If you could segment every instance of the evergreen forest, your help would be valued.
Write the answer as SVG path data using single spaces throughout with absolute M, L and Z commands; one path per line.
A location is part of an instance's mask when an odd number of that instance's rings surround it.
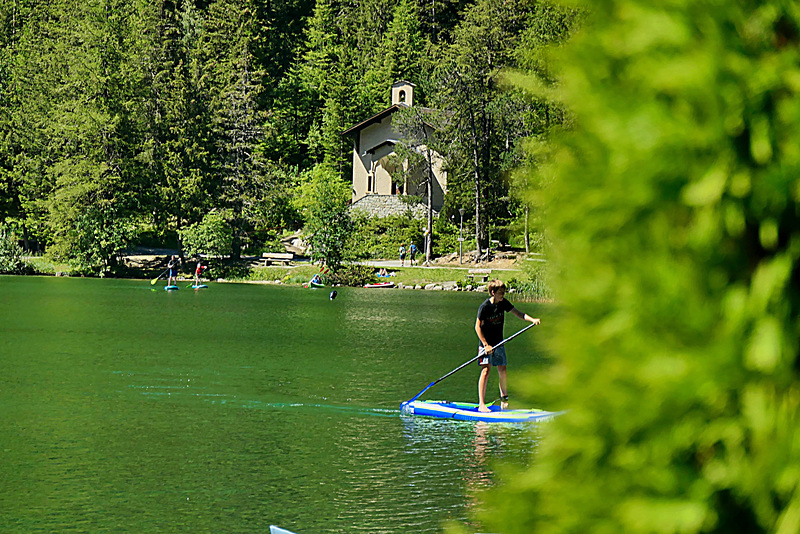
M 304 229 L 317 240 L 312 245 L 338 263 L 341 249 L 370 254 L 344 242 L 358 231 L 358 222 L 344 215 L 350 195 L 352 141 L 341 132 L 389 106 L 391 83 L 405 79 L 417 85 L 415 100 L 436 112 L 437 135 L 427 142 L 445 157 L 450 191 L 444 209 L 429 232 L 434 236 L 454 234 L 460 208 L 478 251 L 495 235 L 512 242 L 536 224 L 513 171 L 524 160 L 523 143 L 569 121 L 561 106 L 508 83 L 514 72 L 538 72 L 548 80 L 544 50 L 562 44 L 579 20 L 575 10 L 533 0 L 203 0 L 11 0 L 0 4 L 0 225 L 29 250 L 42 250 L 91 274 L 113 270 L 121 252 L 134 245 L 180 248 L 186 253 L 208 252 L 238 258 L 245 252 L 259 254 L 284 233 Z M 410 222 L 412 236 L 422 235 L 422 223 Z

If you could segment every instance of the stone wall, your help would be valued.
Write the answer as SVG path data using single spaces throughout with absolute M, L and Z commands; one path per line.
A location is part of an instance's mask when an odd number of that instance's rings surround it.
M 422 204 L 416 204 L 410 205 L 403 202 L 398 195 L 382 195 L 370 194 L 360 199 L 352 204 L 350 209 L 363 211 L 372 217 L 386 217 L 392 215 L 399 215 L 404 213 L 410 209 L 415 218 L 426 218 L 426 207 Z M 438 212 L 434 211 L 434 216 L 438 216 Z

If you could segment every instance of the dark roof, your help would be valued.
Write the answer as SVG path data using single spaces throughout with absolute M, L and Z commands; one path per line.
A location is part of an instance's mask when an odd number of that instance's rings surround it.
M 352 135 L 369 126 L 380 122 L 384 119 L 400 109 L 410 107 L 405 104 L 396 104 L 384 110 L 361 122 L 342 132 L 341 136 Z M 419 107 L 423 112 L 428 113 L 434 110 L 427 108 Z M 429 122 L 425 122 L 428 126 L 433 127 Z
M 398 110 L 408 106 L 405 104 L 395 104 L 390 107 L 357 124 L 341 133 L 344 136 L 354 134 L 363 129 L 373 124 L 378 123 Z
M 369 153 L 373 153 L 373 154 L 379 149 L 384 146 L 390 145 L 393 146 L 397 144 L 397 140 L 392 139 L 388 139 L 364 151 L 364 154 Z

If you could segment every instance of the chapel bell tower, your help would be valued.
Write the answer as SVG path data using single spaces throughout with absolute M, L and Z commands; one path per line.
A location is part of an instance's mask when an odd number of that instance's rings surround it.
M 403 80 L 395 82 L 392 86 L 392 105 L 403 104 L 410 107 L 413 105 L 413 93 L 415 85 L 416 84 Z

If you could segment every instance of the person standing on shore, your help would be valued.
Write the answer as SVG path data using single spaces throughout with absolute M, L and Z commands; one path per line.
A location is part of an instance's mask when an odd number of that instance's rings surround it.
M 415 244 L 412 242 L 409 247 L 409 253 L 410 265 L 413 266 L 415 261 L 416 253 L 417 255 L 418 250 Z
M 484 352 L 478 360 L 481 370 L 478 383 L 479 412 L 490 412 L 486 404 L 486 392 L 491 366 L 497 367 L 499 378 L 499 385 L 501 400 L 501 409 L 506 409 L 508 405 L 507 375 L 506 370 L 507 360 L 504 346 L 492 348 L 504 339 L 503 332 L 505 312 L 511 312 L 519 318 L 534 324 L 540 324 L 540 319 L 532 317 L 516 309 L 509 301 L 505 300 L 506 286 L 502 281 L 495 279 L 488 283 L 488 291 L 490 295 L 479 307 L 475 327 L 476 332 L 480 341 L 480 347 Z
M 399 257 L 401 262 L 401 266 L 404 266 L 404 262 L 406 254 L 406 250 L 404 244 L 401 244 L 399 248 Z

